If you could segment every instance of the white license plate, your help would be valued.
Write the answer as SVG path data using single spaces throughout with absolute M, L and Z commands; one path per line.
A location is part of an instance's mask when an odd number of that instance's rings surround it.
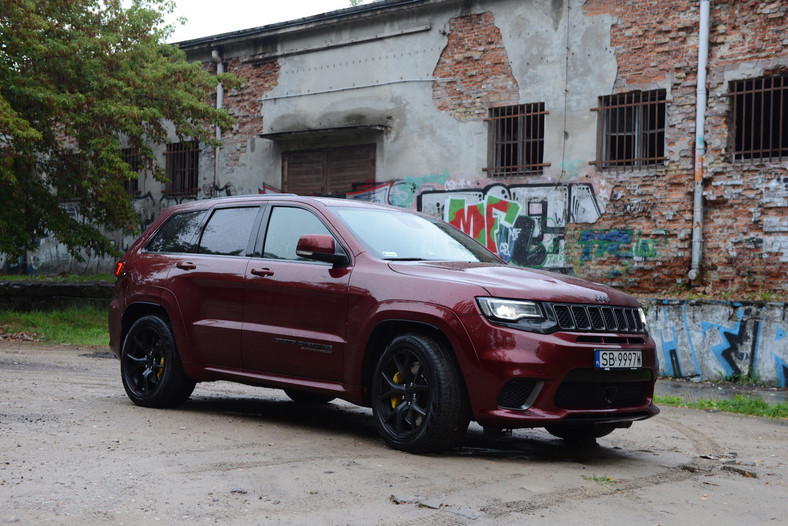
M 630 350 L 595 350 L 595 368 L 602 369 L 633 369 L 642 367 L 642 352 L 639 350 L 634 351 Z

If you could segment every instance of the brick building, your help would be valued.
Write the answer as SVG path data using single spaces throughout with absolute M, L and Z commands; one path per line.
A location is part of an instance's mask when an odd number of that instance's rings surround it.
M 729 0 L 695 1 L 559 0 L 387 0 L 297 20 L 180 43 L 191 59 L 247 79 L 242 89 L 217 93 L 216 98 L 238 121 L 218 152 L 193 143 L 167 145 L 160 156 L 172 179 L 164 186 L 141 174 L 134 197 L 144 223 L 165 206 L 188 199 L 263 192 L 293 192 L 372 200 L 425 211 L 455 224 L 514 264 L 567 272 L 650 296 L 684 289 L 691 283 L 711 295 L 788 294 L 788 6 L 782 1 Z M 705 92 L 698 87 L 699 59 L 707 58 Z M 699 107 L 705 110 L 702 137 L 695 133 Z M 702 12 L 708 6 L 707 40 Z

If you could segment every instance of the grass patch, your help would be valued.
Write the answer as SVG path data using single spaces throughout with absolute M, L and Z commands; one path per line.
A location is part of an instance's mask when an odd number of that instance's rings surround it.
M 25 312 L 8 310 L 0 311 L 0 335 L 13 335 L 22 334 L 26 337 L 18 339 L 29 339 L 51 343 L 99 346 L 106 346 L 110 343 L 107 324 L 108 310 L 104 308 L 86 307 L 72 307 L 62 310 Z
M 0 281 L 17 281 L 38 282 L 42 281 L 49 282 L 78 283 L 104 282 L 113 283 L 117 280 L 113 274 L 59 274 L 57 275 L 0 275 Z
M 736 395 L 734 399 L 730 400 L 721 400 L 701 399 L 695 402 L 687 402 L 676 396 L 655 396 L 655 402 L 659 405 L 678 407 L 682 407 L 705 410 L 714 410 L 747 415 L 774 418 L 788 418 L 788 403 L 781 403 L 771 404 L 756 396 L 748 396 Z
M 620 482 L 612 477 L 606 476 L 598 476 L 595 474 L 591 476 L 582 475 L 582 478 L 589 481 L 595 482 L 606 485 L 612 485 L 617 484 Z
M 722 374 L 718 383 L 729 383 L 738 385 L 753 386 L 761 386 L 763 383 L 758 375 L 735 373 L 725 376 Z

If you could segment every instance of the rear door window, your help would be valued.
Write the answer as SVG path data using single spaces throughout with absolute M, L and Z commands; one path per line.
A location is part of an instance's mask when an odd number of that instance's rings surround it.
M 221 208 L 215 210 L 205 227 L 199 245 L 198 252 L 202 254 L 241 256 L 246 255 L 252 232 L 255 226 L 259 207 L 241 207 L 237 208 Z

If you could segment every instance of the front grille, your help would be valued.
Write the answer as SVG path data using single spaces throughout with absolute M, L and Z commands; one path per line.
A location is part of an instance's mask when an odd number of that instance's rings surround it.
M 617 332 L 632 333 L 644 333 L 645 331 L 638 309 L 629 307 L 620 307 L 578 304 L 547 304 L 552 310 L 560 330 L 571 331 Z
M 510 380 L 504 387 L 501 392 L 498 399 L 498 406 L 505 409 L 524 409 L 529 403 L 534 391 L 541 382 L 536 380 L 518 378 Z

